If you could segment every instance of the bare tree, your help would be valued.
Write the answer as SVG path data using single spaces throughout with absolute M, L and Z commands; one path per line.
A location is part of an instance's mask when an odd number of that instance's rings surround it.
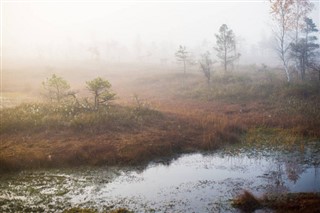
M 207 80 L 208 86 L 210 83 L 211 77 L 211 73 L 213 69 L 213 62 L 211 58 L 210 59 L 210 55 L 211 55 L 209 51 L 207 51 L 207 52 L 201 55 L 200 66 L 201 70 L 205 76 Z
M 309 0 L 294 0 L 293 9 L 293 25 L 295 33 L 295 43 L 297 44 L 299 40 L 299 32 L 305 27 L 305 23 L 304 19 L 306 18 L 308 13 L 311 12 L 314 6 Z
M 289 68 L 289 61 L 290 57 L 289 52 L 290 44 L 292 39 L 290 39 L 289 34 L 293 27 L 293 23 L 292 19 L 293 15 L 293 10 L 294 0 L 270 0 L 271 6 L 271 13 L 273 16 L 274 21 L 275 19 L 275 23 L 276 29 L 275 27 L 274 32 L 276 40 L 276 51 L 278 55 L 282 62 L 283 68 L 284 68 L 288 83 L 289 82 L 291 81 L 290 77 Z
M 224 67 L 224 70 L 227 71 L 228 65 L 232 65 L 234 61 L 238 59 L 240 56 L 240 54 L 236 52 L 236 45 L 235 36 L 232 30 L 230 30 L 226 24 L 224 24 L 220 27 L 219 32 L 219 34 L 215 34 L 216 40 L 216 45 L 215 49 L 218 53 L 217 54 L 218 57 L 221 61 Z
M 186 47 L 181 45 L 180 45 L 178 50 L 175 54 L 176 57 L 178 61 L 183 62 L 184 68 L 184 74 L 186 74 L 186 65 L 189 54 L 186 50 Z

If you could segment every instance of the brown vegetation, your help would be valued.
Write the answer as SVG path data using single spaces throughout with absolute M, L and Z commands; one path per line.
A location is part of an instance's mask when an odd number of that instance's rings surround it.
M 273 72 L 267 73 L 257 73 L 252 70 L 244 73 L 214 74 L 209 88 L 201 73 L 190 73 L 185 76 L 172 73 L 135 73 L 135 77 L 130 76 L 125 79 L 111 78 L 110 82 L 114 82 L 115 88 L 119 98 L 113 104 L 95 111 L 86 110 L 86 108 L 73 105 L 54 106 L 43 103 L 31 104 L 24 104 L 11 108 L 1 109 L 2 118 L 0 132 L 1 136 L 0 153 L 0 172 L 32 168 L 75 166 L 86 165 L 129 165 L 145 163 L 157 158 L 172 156 L 181 153 L 215 149 L 222 145 L 239 142 L 244 133 L 258 128 L 275 129 L 281 134 L 286 134 L 295 137 L 320 137 L 319 88 L 316 83 L 297 83 L 289 85 L 283 84 Z M 133 102 L 132 94 L 138 94 Z M 181 77 L 185 78 L 182 85 Z
M 311 213 L 315 213 L 320 211 L 320 193 L 292 193 L 284 194 L 269 196 L 265 196 L 262 198 L 257 198 L 248 191 L 244 191 L 244 193 L 240 195 L 232 201 L 232 205 L 237 208 L 238 208 L 244 212 L 254 212 L 255 210 L 264 208 L 273 210 L 277 213 L 302 213 L 306 212 Z
M 141 116 L 136 112 L 132 115 L 127 115 L 132 110 L 125 110 L 122 115 L 118 110 L 122 107 L 116 106 L 118 114 L 114 118 L 94 116 L 94 122 L 89 117 L 90 123 L 85 120 L 80 120 L 78 124 L 74 127 L 71 119 L 71 124 L 61 124 L 60 120 L 55 124 L 51 122 L 50 126 L 33 126 L 29 123 L 22 127 L 17 126 L 6 133 L 2 133 L 1 137 L 2 141 L 1 146 L 1 171 L 7 171 L 28 168 L 57 167 L 87 165 L 118 165 L 116 164 L 129 165 L 143 163 L 156 158 L 175 155 L 174 154 L 191 151 L 213 149 L 226 142 L 235 142 L 239 140 L 239 127 L 230 125 L 224 121 L 218 119 L 203 121 L 191 120 L 191 118 L 182 118 L 176 115 L 170 114 L 162 115 L 155 111 L 149 115 L 145 112 Z M 217 128 L 209 130 L 208 127 Z M 220 123 L 214 124 L 217 120 Z M 87 112 L 84 116 L 89 116 Z M 207 126 L 210 122 L 212 126 Z M 99 116 L 107 116 L 103 114 Z
M 257 199 L 253 194 L 247 191 L 244 191 L 243 194 L 241 194 L 236 198 L 233 200 L 232 205 L 237 208 L 238 208 L 244 212 L 253 212 L 257 209 L 263 208 L 262 207 L 261 200 Z
M 75 207 L 76 208 L 73 208 L 63 211 L 63 213 L 97 213 L 97 211 L 92 209 L 83 208 L 79 208 Z M 131 213 L 133 212 L 126 209 L 122 208 L 118 209 L 112 210 L 110 211 L 105 212 L 107 213 Z

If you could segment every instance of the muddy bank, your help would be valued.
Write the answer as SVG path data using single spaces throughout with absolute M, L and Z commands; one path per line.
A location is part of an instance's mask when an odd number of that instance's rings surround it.
M 320 212 L 320 193 L 291 193 L 276 195 L 265 195 L 261 198 L 256 197 L 246 190 L 244 193 L 240 195 L 232 201 L 232 205 L 236 208 L 240 209 L 243 212 L 255 212 L 256 210 L 263 209 L 266 211 L 272 211 L 279 213 L 304 213 L 306 212 L 311 213 L 315 213 Z
M 86 111 L 70 117 L 68 112 L 67 117 L 54 109 L 52 113 L 47 113 L 47 105 L 24 105 L 5 113 L 6 119 L 1 129 L 0 160 L 0 169 L 2 173 L 27 169 L 59 168 L 83 166 L 124 165 L 142 165 L 159 158 L 171 157 L 183 153 L 195 152 L 201 150 L 213 150 L 225 144 L 238 142 L 244 130 L 240 124 L 235 123 L 231 120 L 227 122 L 223 116 L 216 116 L 209 121 L 204 121 L 200 118 L 183 117 L 170 113 L 165 114 L 151 109 L 137 109 L 133 107 L 122 107 L 117 105 L 97 112 Z
M 171 161 L 152 162 L 146 167 L 86 167 L 74 169 L 56 169 L 37 171 L 28 171 L 0 176 L 0 210 L 5 212 L 28 211 L 35 211 L 58 212 L 75 207 L 92 209 L 100 212 L 104 212 L 120 208 L 124 208 L 137 212 L 238 212 L 233 206 L 231 200 L 245 190 L 249 190 L 257 197 L 261 197 L 265 194 L 275 196 L 282 194 L 301 192 L 320 192 L 319 178 L 320 168 L 320 161 L 319 154 L 320 147 L 318 142 L 303 142 L 304 146 L 302 150 L 300 142 L 289 147 L 265 145 L 240 144 L 227 147 L 218 151 L 183 155 Z

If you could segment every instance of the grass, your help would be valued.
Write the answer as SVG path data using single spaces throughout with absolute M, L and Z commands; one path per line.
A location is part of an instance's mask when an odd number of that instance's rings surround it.
M 200 74 L 188 73 L 182 84 L 183 74 L 176 74 L 168 73 L 151 75 L 141 78 L 141 76 L 124 86 L 123 91 L 139 94 L 134 96 L 134 102 L 128 103 L 124 100 L 117 100 L 114 104 L 103 107 L 96 111 L 86 102 L 54 104 L 50 103 L 26 103 L 14 107 L 1 109 L 0 146 L 0 171 L 4 172 L 25 169 L 31 169 L 51 167 L 63 167 L 87 165 L 127 165 L 144 164 L 157 158 L 173 156 L 180 153 L 208 150 L 213 150 L 225 145 L 237 143 L 245 136 L 247 141 L 260 141 L 259 137 L 266 135 L 264 131 L 272 130 L 269 139 L 279 142 L 298 140 L 309 138 L 320 139 L 320 96 L 318 84 L 311 82 L 300 82 L 289 84 L 284 83 L 275 73 L 256 73 L 252 71 L 243 73 L 214 74 L 211 84 L 207 85 L 204 78 Z
M 215 73 L 212 80 L 208 86 L 204 81 L 195 81 L 190 83 L 193 85 L 186 88 L 180 88 L 175 94 L 184 97 L 190 97 L 194 99 L 214 101 L 215 100 L 224 101 L 228 103 L 242 103 L 259 100 L 267 100 L 274 101 L 280 99 L 295 98 L 300 100 L 304 100 L 312 97 L 319 96 L 319 82 L 298 82 L 290 84 L 285 83 L 275 74 L 270 76 L 264 73 L 250 72 L 239 72 L 235 73 Z
M 53 103 L 31 103 L 27 104 L 22 104 L 13 108 L 8 108 L 1 110 L 2 119 L 1 121 L 0 134 L 21 132 L 25 131 L 33 133 L 44 131 L 58 131 L 67 128 L 76 132 L 81 131 L 92 132 L 96 133 L 100 131 L 104 131 L 116 127 L 138 127 L 138 126 L 155 119 L 161 119 L 161 113 L 148 108 L 125 107 L 117 105 L 115 105 L 100 107 L 98 111 L 92 109 L 88 106 L 77 104 L 63 103 L 59 104 Z
M 97 211 L 92 209 L 83 208 L 79 208 L 75 207 L 76 208 L 73 208 L 63 211 L 63 213 L 97 213 Z M 131 213 L 133 212 L 126 209 L 122 208 L 118 209 L 112 210 L 110 211 L 105 212 L 107 213 Z
M 253 212 L 257 209 L 258 209 L 262 208 L 262 204 L 261 200 L 257 199 L 253 194 L 247 191 L 245 191 L 232 201 L 232 206 L 238 208 L 244 212 Z
M 97 213 L 97 211 L 95 210 L 90 209 L 86 208 L 79 208 L 76 207 L 63 211 L 63 213 Z
M 237 197 L 232 201 L 232 206 L 239 209 L 244 212 L 253 212 L 258 209 L 271 209 L 277 213 L 282 213 L 286 212 L 291 213 L 302 213 L 304 212 L 315 213 L 320 211 L 320 193 L 291 193 L 276 195 L 265 196 L 262 198 L 256 198 L 251 192 L 245 191 Z
M 0 170 L 3 172 L 24 169 L 88 165 L 133 165 L 146 163 L 157 158 L 172 156 L 179 153 L 201 150 L 212 150 L 227 142 L 234 143 L 238 141 L 243 130 L 240 126 L 231 123 L 223 117 L 208 116 L 204 118 L 195 116 L 189 116 L 183 117 L 170 113 L 165 114 L 147 107 L 142 106 L 136 107 L 113 105 L 95 111 L 84 109 L 75 109 L 69 106 L 64 107 L 45 104 L 24 104 L 16 107 L 2 110 L 3 116 L 1 131 L 0 161 L 1 165 Z
M 150 161 L 165 157 L 169 158 L 181 153 L 214 150 L 226 145 L 245 141 L 251 144 L 281 144 L 285 146 L 308 139 L 319 141 L 320 135 L 320 101 L 319 82 L 297 82 L 290 84 L 285 83 L 275 72 L 261 73 L 252 71 L 243 73 L 214 74 L 210 86 L 199 73 L 188 73 L 186 77 L 179 73 L 154 73 L 117 86 L 123 90 L 122 95 L 135 93 L 133 104 L 126 98 L 116 100 L 114 104 L 102 107 L 98 111 L 92 110 L 89 103 L 64 103 L 60 104 L 36 103 L 24 103 L 13 107 L 1 109 L 0 144 L 0 173 L 29 169 L 54 168 L 81 166 L 120 165 L 145 165 Z M 290 194 L 257 198 L 249 192 L 245 192 L 233 201 L 233 205 L 245 212 L 251 212 L 260 208 L 268 208 L 278 212 L 319 212 L 319 194 L 308 193 Z M 72 208 L 64 212 L 97 212 L 91 209 Z M 129 212 L 123 208 L 112 212 Z

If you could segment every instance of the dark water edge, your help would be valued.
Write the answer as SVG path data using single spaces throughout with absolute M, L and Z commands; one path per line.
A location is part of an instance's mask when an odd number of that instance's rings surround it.
M 199 153 L 183 155 L 171 161 L 152 162 L 146 168 L 128 167 L 110 167 L 31 171 L 23 171 L 18 173 L 5 175 L 0 177 L 0 212 L 32 212 L 36 211 L 55 212 L 61 212 L 65 209 L 73 207 L 83 207 L 95 209 L 102 211 L 123 207 L 138 212 L 239 212 L 230 205 L 230 200 L 236 196 L 244 190 L 248 190 L 257 196 L 290 192 L 320 192 L 320 141 L 293 144 L 289 146 L 240 144 L 211 153 Z

